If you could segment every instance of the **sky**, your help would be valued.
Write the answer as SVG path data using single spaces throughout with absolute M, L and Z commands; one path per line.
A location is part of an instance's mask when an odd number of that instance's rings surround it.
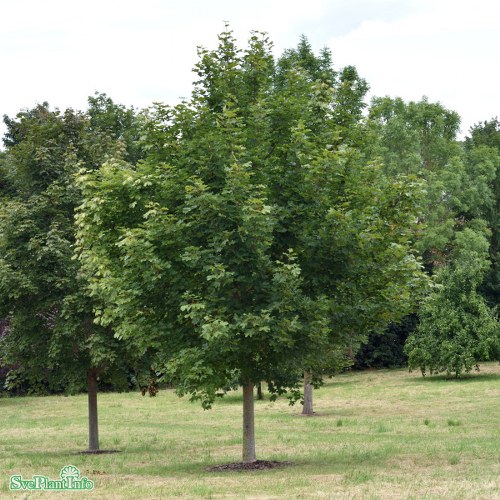
M 462 117 L 461 136 L 474 124 L 500 115 L 500 4 L 495 0 L 256 0 L 250 2 L 234 0 L 15 0 L 0 0 L 0 115 L 13 116 L 22 109 L 47 100 L 52 107 L 85 109 L 87 97 L 97 91 L 107 93 L 116 102 L 141 109 L 155 102 L 177 103 L 180 98 L 189 96 L 194 75 L 191 71 L 197 60 L 197 46 L 214 48 L 225 21 L 229 22 L 241 46 L 245 46 L 252 30 L 265 31 L 274 43 L 275 56 L 279 56 L 284 49 L 296 46 L 301 34 L 306 35 L 316 52 L 326 45 L 332 51 L 335 68 L 353 64 L 370 85 L 370 96 L 401 97 L 406 100 L 418 100 L 425 96 L 459 113 Z M 0 130 L 2 137 L 5 129 L 2 123 Z

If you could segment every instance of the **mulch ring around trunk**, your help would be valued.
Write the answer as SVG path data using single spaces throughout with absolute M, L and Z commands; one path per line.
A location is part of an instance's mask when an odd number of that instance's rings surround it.
M 287 461 L 276 461 L 258 460 L 254 462 L 245 463 L 241 462 L 225 464 L 210 467 L 206 468 L 207 471 L 212 472 L 239 471 L 264 470 L 279 468 L 292 465 L 292 463 Z
M 88 454 L 92 455 L 107 454 L 119 453 L 122 451 L 120 450 L 83 450 L 85 451 L 80 451 L 75 454 L 80 455 L 84 455 Z

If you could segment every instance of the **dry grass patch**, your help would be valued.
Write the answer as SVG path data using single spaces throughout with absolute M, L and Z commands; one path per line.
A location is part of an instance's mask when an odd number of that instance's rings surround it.
M 56 493 L 53 498 L 251 498 L 416 498 L 500 498 L 500 437 L 498 425 L 500 410 L 500 365 L 486 364 L 479 373 L 458 381 L 423 377 L 402 370 L 347 373 L 328 381 L 315 395 L 315 409 L 320 416 L 312 419 L 296 418 L 302 407 L 289 407 L 286 399 L 256 401 L 256 434 L 258 459 L 293 462 L 290 467 L 265 471 L 207 472 L 205 468 L 241 460 L 241 395 L 237 393 L 216 403 L 213 410 L 205 411 L 183 399 L 178 399 L 171 390 L 161 391 L 157 398 L 143 397 L 136 393 L 99 395 L 101 446 L 106 449 L 121 449 L 121 454 L 76 456 L 87 444 L 86 396 L 0 399 L 0 498 L 18 498 L 7 490 L 10 474 L 18 473 L 26 477 L 41 473 L 55 479 L 64 465 L 73 464 L 97 484 L 93 493 Z M 34 493 L 30 497 L 48 496 Z

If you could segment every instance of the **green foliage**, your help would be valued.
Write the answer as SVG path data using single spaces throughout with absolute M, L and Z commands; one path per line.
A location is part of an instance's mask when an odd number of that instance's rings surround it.
M 420 179 L 425 182 L 426 194 L 419 220 L 424 226 L 420 240 L 417 245 L 425 260 L 426 266 L 430 271 L 434 265 L 445 262 L 449 243 L 453 236 L 456 225 L 456 213 L 464 209 L 463 188 L 468 185 L 465 175 L 465 162 L 462 149 L 456 140 L 460 120 L 457 114 L 448 110 L 438 103 L 429 103 L 427 99 L 417 102 L 405 103 L 402 99 L 374 98 L 370 110 L 369 126 L 374 135 L 372 143 L 369 147 L 372 155 L 381 155 L 385 169 L 389 174 L 396 175 L 403 173 L 416 175 Z
M 195 71 L 198 77 L 191 99 L 174 107 L 159 105 L 149 112 L 141 142 L 149 157 L 135 165 L 118 159 L 107 161 L 99 171 L 82 170 L 78 179 L 85 198 L 77 213 L 79 258 L 90 284 L 91 295 L 104 307 L 96 309 L 96 320 L 143 350 L 150 347 L 157 351 L 157 368 L 176 383 L 178 392 L 201 400 L 205 408 L 235 385 L 266 381 L 272 395 L 291 390 L 293 399 L 304 367 L 345 366 L 348 351 L 370 330 L 379 330 L 408 312 L 422 287 L 422 273 L 411 247 L 422 186 L 412 177 L 387 178 L 378 161 L 368 162 L 355 146 L 362 133 L 361 112 L 367 86 L 352 67 L 336 73 L 327 50 L 316 57 L 305 39 L 275 63 L 271 53 L 271 44 L 265 35 L 253 32 L 246 50 L 239 50 L 229 30 L 221 33 L 217 50 L 200 49 Z
M 75 391 L 84 388 L 87 370 L 94 367 L 102 377 L 122 374 L 122 381 L 116 388 L 123 387 L 128 367 L 124 347 L 114 338 L 111 330 L 93 325 L 93 309 L 97 306 L 86 292 L 86 284 L 77 261 L 72 258 L 75 239 L 74 210 L 81 200 L 75 181 L 75 173 L 83 164 L 91 168 L 101 162 L 105 154 L 104 135 L 111 137 L 106 146 L 114 155 L 125 147 L 116 125 L 112 135 L 104 125 L 114 112 L 122 127 L 132 126 L 122 117 L 133 116 L 104 95 L 90 99 L 90 115 L 70 110 L 61 113 L 57 110 L 51 111 L 47 103 L 19 113 L 15 119 L 3 118 L 8 127 L 5 142 L 7 148 L 0 166 L 6 188 L 2 192 L 3 202 L 0 211 L 0 317 L 9 319 L 9 332 L 2 339 L 1 354 L 2 364 L 12 365 L 7 382 L 10 388 L 27 385 L 30 391 L 61 390 Z
M 487 176 L 483 174 L 483 182 L 487 182 L 491 192 L 486 198 L 488 202 L 486 205 L 482 204 L 483 208 L 481 216 L 486 220 L 492 232 L 490 243 L 490 258 L 492 265 L 481 288 L 490 304 L 496 306 L 500 303 L 500 124 L 497 118 L 492 120 L 483 122 L 471 128 L 470 137 L 466 137 L 466 149 L 476 165 L 478 163 L 482 172 L 488 172 Z
M 407 357 L 404 351 L 404 346 L 407 338 L 416 327 L 419 318 L 415 312 L 403 318 L 400 322 L 390 324 L 382 334 L 379 332 L 371 332 L 368 337 L 366 343 L 362 345 L 359 351 L 356 355 L 354 366 L 355 369 L 373 368 L 392 368 L 406 366 L 407 361 Z
M 425 99 L 420 102 L 406 103 L 400 99 L 380 98 L 373 100 L 368 124 L 373 140 L 368 147 L 370 154 L 381 155 L 386 171 L 395 175 L 402 172 L 413 173 L 426 184 L 426 195 L 419 218 L 421 225 L 420 240 L 415 244 L 422 254 L 428 274 L 439 274 L 441 266 L 449 266 L 450 273 L 455 273 L 457 269 L 454 259 L 459 257 L 455 250 L 456 244 L 465 228 L 473 229 L 482 233 L 486 224 L 492 233 L 490 256 L 494 264 L 488 274 L 480 273 L 484 284 L 478 283 L 478 287 L 489 290 L 490 303 L 495 304 L 494 295 L 491 291 L 495 289 L 496 262 L 497 216 L 497 197 L 496 181 L 499 162 L 498 151 L 490 147 L 494 142 L 495 125 L 486 123 L 484 133 L 478 128 L 472 130 L 473 138 L 467 139 L 465 147 L 456 140 L 459 123 L 458 115 L 439 104 L 430 103 Z M 372 340 L 365 351 L 367 355 L 371 352 L 376 354 L 380 341 L 373 335 Z M 441 276 L 439 280 L 444 288 L 450 288 L 449 293 L 459 293 L 449 280 Z
M 462 232 L 457 233 L 454 244 L 454 253 L 452 262 L 437 274 L 438 287 L 428 298 L 423 306 L 420 317 L 420 322 L 414 334 L 410 336 L 405 347 L 410 369 L 419 367 L 424 375 L 428 370 L 431 374 L 444 372 L 448 375 L 460 376 L 463 372 L 467 373 L 481 361 L 500 359 L 500 324 L 477 290 L 489 265 L 488 258 L 488 242 L 484 234 L 467 227 Z
M 481 145 L 489 147 L 500 151 L 500 122 L 497 117 L 474 125 L 470 130 L 470 136 L 466 138 L 466 144 L 468 148 L 472 148 Z
M 93 231 L 105 235 L 82 254 L 87 266 L 100 277 L 93 285 L 94 293 L 107 298 L 106 307 L 96 313 L 101 324 L 116 323 L 116 333 L 145 348 L 152 345 L 160 349 L 160 361 L 167 372 L 177 383 L 178 392 L 190 394 L 208 406 L 218 392 L 238 382 L 266 380 L 273 381 L 278 392 L 289 370 L 295 373 L 298 369 L 294 361 L 305 348 L 305 342 L 323 343 L 325 335 L 324 319 L 300 291 L 300 271 L 291 252 L 278 262 L 270 260 L 274 214 L 262 193 L 262 187 L 252 184 L 248 166 L 235 163 L 226 169 L 225 184 L 220 192 L 213 192 L 199 179 L 191 179 L 184 187 L 184 199 L 177 200 L 182 171 L 142 164 L 135 171 L 123 164 L 107 164 L 99 173 L 100 192 L 93 191 L 97 183 L 91 173 L 83 176 L 85 200 L 78 221 L 87 239 Z M 117 220 L 128 223 L 128 227 L 121 227 L 113 234 L 110 225 Z M 309 324 L 308 335 L 303 334 L 305 321 Z M 134 211 L 137 216 L 136 225 L 132 226 Z M 177 202 L 166 205 L 171 196 Z M 127 195 L 117 198 L 117 190 Z M 83 226 L 90 216 L 91 224 Z

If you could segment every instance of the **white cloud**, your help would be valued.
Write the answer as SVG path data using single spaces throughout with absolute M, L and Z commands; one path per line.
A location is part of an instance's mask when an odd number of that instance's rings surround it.
M 260 0 L 244 7 L 233 1 L 194 1 L 177 2 L 156 0 L 115 2 L 107 0 L 81 2 L 62 0 L 18 0 L 4 5 L 0 33 L 0 55 L 5 72 L 0 99 L 0 113 L 14 114 L 22 107 L 32 106 L 36 101 L 48 100 L 59 107 L 83 107 L 87 96 L 97 90 L 108 92 L 114 99 L 139 106 L 149 105 L 152 100 L 173 99 L 189 93 L 192 79 L 191 70 L 196 60 L 196 46 L 216 44 L 216 34 L 223 30 L 223 21 L 228 20 L 239 37 L 247 38 L 251 29 L 268 30 L 277 39 L 292 43 L 288 35 L 298 20 L 306 20 L 319 15 L 325 2 L 321 0 L 310 0 L 306 5 L 299 0 L 266 2 Z
M 52 106 L 85 108 L 87 96 L 97 90 L 106 92 L 116 101 L 139 107 L 148 106 L 153 100 L 174 101 L 180 96 L 189 96 L 197 45 L 214 46 L 224 20 L 228 20 L 242 44 L 252 29 L 268 31 L 278 54 L 285 48 L 295 45 L 301 32 L 306 34 L 318 49 L 325 44 L 331 45 L 336 65 L 355 64 L 377 95 L 398 95 L 416 100 L 425 94 L 460 112 L 466 124 L 489 118 L 498 113 L 499 102 L 496 93 L 500 29 L 495 2 L 477 0 L 473 3 L 447 0 L 291 0 L 255 0 L 251 3 L 226 0 L 188 0 L 183 2 L 168 0 L 119 1 L 103 0 L 72 1 L 64 0 L 17 0 L 2 4 L 0 31 L 0 57 L 2 65 L 2 91 L 0 95 L 0 114 L 13 115 L 23 108 L 48 99 Z
M 368 21 L 346 35 L 330 39 L 329 43 L 340 65 L 354 64 L 370 84 L 373 94 L 398 96 L 415 101 L 425 95 L 434 101 L 439 101 L 447 107 L 458 111 L 462 117 L 462 130 L 465 134 L 471 125 L 499 114 L 500 99 L 498 92 L 500 73 L 498 58 L 500 51 L 500 21 L 495 3 L 479 0 L 475 3 L 443 0 L 427 3 L 417 13 L 392 21 Z

